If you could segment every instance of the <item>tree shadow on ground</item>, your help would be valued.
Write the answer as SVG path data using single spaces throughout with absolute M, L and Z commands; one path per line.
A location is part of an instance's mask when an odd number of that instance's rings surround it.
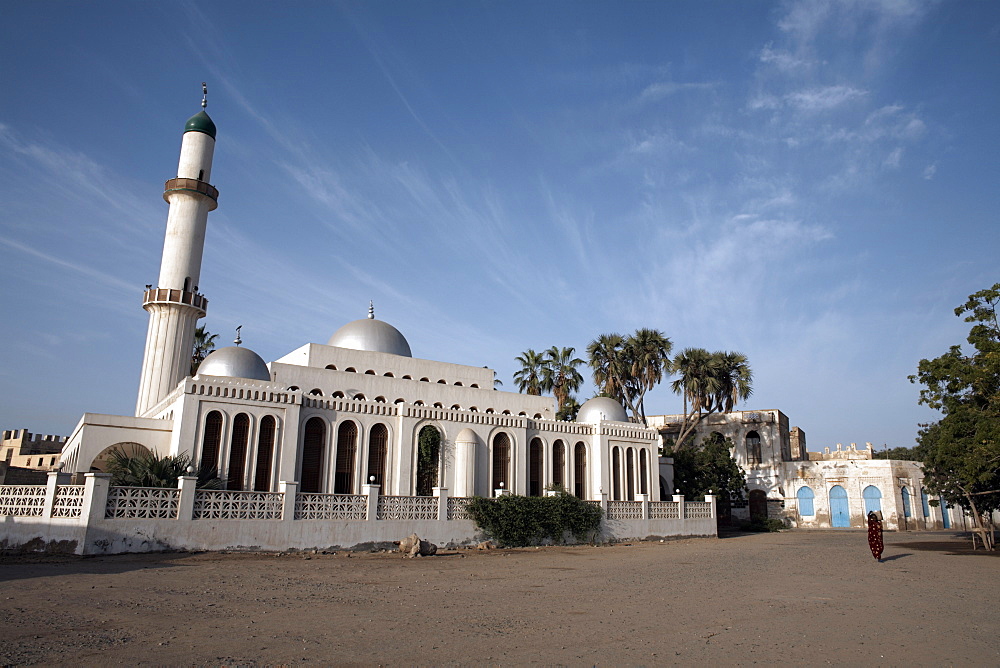
M 115 574 L 151 568 L 172 568 L 181 564 L 175 563 L 200 553 L 160 552 L 110 555 L 58 555 L 39 553 L 9 553 L 0 555 L 0 582 L 69 574 Z
M 963 537 L 959 534 L 953 540 L 943 541 L 909 541 L 905 543 L 906 548 L 916 550 L 931 552 L 939 552 L 954 556 L 975 556 L 1000 557 L 1000 551 L 990 551 L 981 547 L 973 550 L 970 537 L 967 535 Z

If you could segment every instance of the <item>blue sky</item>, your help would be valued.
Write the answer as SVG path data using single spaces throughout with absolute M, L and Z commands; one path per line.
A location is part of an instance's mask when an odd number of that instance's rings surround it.
M 132 414 L 147 322 L 140 300 L 144 284 L 156 282 L 167 210 L 161 187 L 175 172 L 183 122 L 199 108 L 201 81 L 209 82 L 209 110 L 219 129 L 213 176 L 221 204 L 211 215 L 200 288 L 211 301 L 206 325 L 226 343 L 241 324 L 245 344 L 270 361 L 307 342 L 324 343 L 341 324 L 364 316 L 369 302 L 408 337 L 414 356 L 496 368 L 509 391 L 518 353 L 558 345 L 584 349 L 598 334 L 654 326 L 682 347 L 739 350 L 751 359 L 755 392 L 745 408 L 781 408 L 805 432 L 812 451 L 841 442 L 912 445 L 918 423 L 934 419 L 907 378 L 919 361 L 964 340 L 967 327 L 951 313 L 969 294 L 997 282 L 1000 76 L 1000 4 L 990 2 L 597 2 L 100 3 L 58 2 L 6 3 L 0 34 L 0 304 L 4 317 L 0 370 L 0 425 L 67 435 L 84 411 Z M 648 413 L 679 412 L 681 403 L 665 384 L 647 398 Z

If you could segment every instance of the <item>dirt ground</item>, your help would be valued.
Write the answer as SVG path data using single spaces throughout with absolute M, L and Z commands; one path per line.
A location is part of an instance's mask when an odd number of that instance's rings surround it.
M 479 552 L 449 549 L 434 557 L 408 559 L 389 553 L 290 555 L 183 553 L 97 557 L 0 557 L 0 665 L 61 664 L 256 665 L 708 665 L 713 664 L 1000 665 L 1000 553 L 973 552 L 969 540 L 952 533 L 886 533 L 884 563 L 873 561 L 863 531 L 790 532 L 738 535 L 714 539 Z

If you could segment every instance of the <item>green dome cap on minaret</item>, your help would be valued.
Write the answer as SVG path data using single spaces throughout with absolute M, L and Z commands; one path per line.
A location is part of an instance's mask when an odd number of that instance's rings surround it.
M 213 121 L 204 110 L 202 110 L 190 118 L 185 125 L 185 132 L 194 131 L 201 132 L 208 135 L 214 139 L 216 138 L 216 127 Z

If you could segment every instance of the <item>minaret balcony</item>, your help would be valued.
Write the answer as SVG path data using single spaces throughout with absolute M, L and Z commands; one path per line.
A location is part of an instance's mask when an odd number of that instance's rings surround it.
M 218 191 L 215 187 L 204 181 L 197 179 L 176 177 L 165 182 L 164 199 L 169 202 L 168 196 L 171 192 L 184 191 L 197 193 L 208 197 L 212 202 L 209 210 L 213 210 L 217 207 Z
M 160 288 L 152 288 L 145 291 L 143 305 L 144 309 L 151 304 L 177 305 L 190 307 L 199 311 L 199 317 L 204 317 L 207 311 L 208 300 L 203 294 L 176 289 Z

